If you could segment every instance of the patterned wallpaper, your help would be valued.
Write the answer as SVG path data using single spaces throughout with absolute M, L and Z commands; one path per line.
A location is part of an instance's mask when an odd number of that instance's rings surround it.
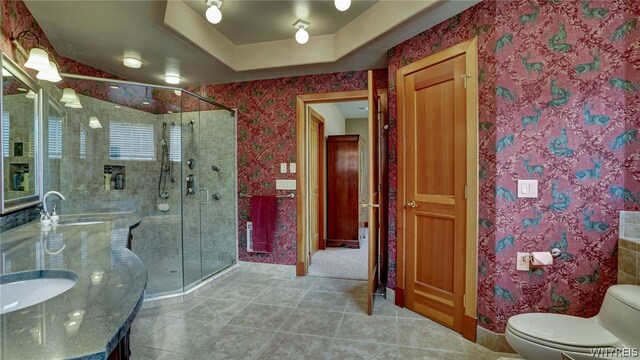
M 275 179 L 295 179 L 295 174 L 279 174 L 279 162 L 296 162 L 296 96 L 304 94 L 359 90 L 367 89 L 367 71 L 348 72 L 283 78 L 209 86 L 190 90 L 233 108 L 238 108 L 238 190 L 246 194 L 265 195 L 276 193 L 275 186 Z M 273 252 L 268 254 L 246 253 L 246 224 L 250 216 L 250 198 L 239 198 L 239 261 L 246 261 L 292 265 L 296 264 L 296 199 L 278 199 L 277 230 Z M 375 77 L 378 88 L 387 88 L 387 73 L 384 69 L 375 71 Z M 182 105 L 188 109 L 191 105 L 187 103 Z
M 389 50 L 390 119 L 392 128 L 390 143 L 391 202 L 390 207 L 390 288 L 395 285 L 396 238 L 395 233 L 397 169 L 396 97 L 395 76 L 398 68 L 475 36 L 479 39 L 480 214 L 479 225 L 479 324 L 493 331 L 503 332 L 509 316 L 524 312 L 551 312 L 588 316 L 596 315 L 607 288 L 616 282 L 618 222 L 618 211 L 640 209 L 640 145 L 638 137 L 640 126 L 640 7 L 636 0 L 586 1 L 502 1 L 488 0 Z M 552 266 L 531 273 L 515 271 L 515 251 L 544 251 L 553 247 L 559 248 L 565 252 Z M 539 179 L 539 196 L 536 200 L 515 198 L 516 179 Z

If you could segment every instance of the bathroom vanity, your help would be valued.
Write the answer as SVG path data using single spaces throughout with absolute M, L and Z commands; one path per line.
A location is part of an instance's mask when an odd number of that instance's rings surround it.
M 75 285 L 61 294 L 39 303 L 16 310 L 4 309 L 0 317 L 0 359 L 128 359 L 130 354 L 128 342 L 130 327 L 142 304 L 147 277 L 145 267 L 141 260 L 126 247 L 131 229 L 140 224 L 140 217 L 132 213 L 111 213 L 62 216 L 58 225 L 43 228 L 37 220 L 4 233 L 0 240 L 0 284 L 55 275 L 75 280 Z M 15 302 L 4 306 L 16 306 Z

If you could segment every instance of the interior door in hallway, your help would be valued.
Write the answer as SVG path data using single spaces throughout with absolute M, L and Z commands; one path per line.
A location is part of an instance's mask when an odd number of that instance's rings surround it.
M 379 188 L 379 163 L 380 159 L 379 146 L 379 98 L 373 75 L 373 71 L 368 70 L 368 104 L 369 110 L 368 121 L 369 170 L 368 177 L 368 197 L 369 203 L 361 205 L 369 208 L 368 224 L 368 291 L 367 314 L 372 314 L 374 300 L 378 282 L 379 236 L 380 217 Z
M 310 264 L 314 255 L 317 251 L 325 248 L 324 239 L 324 208 L 323 204 L 324 200 L 324 136 L 324 118 L 313 109 L 309 108 L 310 118 L 309 153 L 310 213 L 310 248 L 309 258 Z
M 398 110 L 404 121 L 403 142 L 405 146 L 404 205 L 405 273 L 405 306 L 410 309 L 462 333 L 463 329 L 465 280 L 466 204 L 465 191 L 467 175 L 466 153 L 467 122 L 466 101 L 466 62 L 465 53 L 437 62 L 425 62 L 424 67 L 420 67 L 420 61 L 407 67 L 412 67 L 409 72 L 400 69 L 398 73 Z

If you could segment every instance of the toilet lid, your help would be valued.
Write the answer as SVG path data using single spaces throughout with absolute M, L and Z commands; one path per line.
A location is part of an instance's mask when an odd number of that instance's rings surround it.
M 603 327 L 599 325 L 595 318 L 588 319 L 572 316 L 555 314 L 539 313 L 530 313 L 513 316 L 508 320 L 508 326 L 519 333 L 527 335 L 533 338 L 540 339 L 547 342 L 576 347 L 600 347 L 615 346 L 620 343 L 617 338 Z

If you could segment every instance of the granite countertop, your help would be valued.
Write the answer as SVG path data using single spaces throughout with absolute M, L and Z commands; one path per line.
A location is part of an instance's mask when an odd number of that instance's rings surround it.
M 101 222 L 78 225 L 57 225 L 45 233 L 37 220 L 1 234 L 0 235 L 0 273 L 18 276 L 17 272 L 40 270 L 64 270 L 74 272 L 79 279 L 73 288 L 44 302 L 23 309 L 0 315 L 0 359 L 106 359 L 127 331 L 141 306 L 147 278 L 144 264 L 134 253 L 126 248 L 129 230 L 140 223 L 140 217 L 133 213 L 110 213 L 61 216 L 61 222 L 97 220 Z

